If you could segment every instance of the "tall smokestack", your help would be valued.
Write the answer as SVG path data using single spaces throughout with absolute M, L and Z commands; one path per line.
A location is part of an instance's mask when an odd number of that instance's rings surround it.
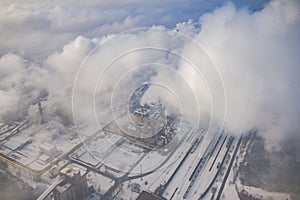
M 44 121 L 43 112 L 41 104 L 41 102 L 42 101 L 38 100 L 38 106 L 41 120 L 41 124 L 42 123 L 46 122 Z

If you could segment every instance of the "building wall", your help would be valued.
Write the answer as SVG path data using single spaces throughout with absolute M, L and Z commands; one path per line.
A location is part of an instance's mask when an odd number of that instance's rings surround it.
M 75 172 L 69 175 L 68 174 L 62 175 L 66 177 L 65 178 L 64 184 L 70 183 L 68 184 L 72 185 L 62 193 L 60 193 L 56 188 L 53 193 L 54 195 L 54 199 L 57 200 L 85 200 L 88 196 L 88 187 L 86 177 L 86 175 L 81 175 L 79 171 L 73 171 Z

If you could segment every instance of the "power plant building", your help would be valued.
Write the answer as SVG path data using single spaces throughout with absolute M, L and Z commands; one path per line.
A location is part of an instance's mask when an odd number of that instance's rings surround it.
M 78 167 L 70 166 L 65 168 L 60 171 L 60 175 L 63 180 L 53 191 L 54 200 L 85 200 L 88 196 L 88 187 L 86 177 L 87 170 L 85 168 L 81 167 L 80 168 Z

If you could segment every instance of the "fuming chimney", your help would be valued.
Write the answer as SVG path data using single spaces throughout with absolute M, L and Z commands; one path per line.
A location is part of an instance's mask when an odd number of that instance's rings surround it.
M 41 102 L 42 101 L 38 100 L 38 106 L 41 120 L 41 124 L 42 123 L 46 122 L 44 121 L 43 112 L 41 104 Z

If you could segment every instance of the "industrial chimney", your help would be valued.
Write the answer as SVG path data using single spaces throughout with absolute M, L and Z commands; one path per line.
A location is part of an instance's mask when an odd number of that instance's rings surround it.
M 41 102 L 42 101 L 38 100 L 38 106 L 41 120 L 41 124 L 45 122 L 44 120 L 43 111 L 41 104 Z

